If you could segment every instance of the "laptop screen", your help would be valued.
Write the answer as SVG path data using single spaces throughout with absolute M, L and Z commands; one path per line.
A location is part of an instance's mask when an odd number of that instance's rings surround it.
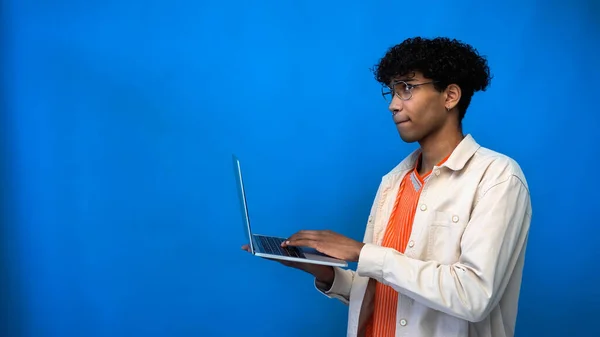
M 250 224 L 248 208 L 246 199 L 246 195 L 244 186 L 243 181 L 240 160 L 234 153 L 232 156 L 233 163 L 234 173 L 236 179 L 236 183 L 239 202 L 241 211 L 245 226 L 244 230 L 247 234 L 250 246 L 251 252 L 254 255 L 254 249 Z

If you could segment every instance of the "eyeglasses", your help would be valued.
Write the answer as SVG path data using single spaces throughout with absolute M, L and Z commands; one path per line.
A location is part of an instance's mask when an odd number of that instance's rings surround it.
M 416 84 L 410 84 L 403 81 L 396 81 L 392 82 L 391 86 L 382 86 L 382 95 L 385 100 L 390 104 L 393 99 L 393 93 L 399 98 L 404 101 L 408 100 L 412 98 L 412 89 L 416 88 L 416 87 L 428 84 L 436 83 L 438 81 L 434 81 Z

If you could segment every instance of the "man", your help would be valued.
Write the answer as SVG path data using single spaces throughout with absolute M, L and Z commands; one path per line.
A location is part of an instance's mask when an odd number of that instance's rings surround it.
M 314 275 L 316 288 L 327 296 L 341 300 L 349 306 L 348 336 L 491 337 L 513 336 L 515 327 L 525 251 L 532 211 L 527 183 L 519 165 L 511 158 L 478 145 L 472 136 L 462 134 L 462 122 L 474 92 L 486 90 L 491 78 L 487 62 L 469 45 L 445 38 L 413 38 L 391 48 L 375 67 L 375 77 L 384 87 L 384 95 L 389 101 L 389 109 L 400 136 L 406 143 L 418 142 L 420 147 L 382 178 L 369 215 L 363 243 L 330 231 L 301 231 L 289 237 L 283 246 L 307 246 L 337 258 L 358 262 L 356 271 L 307 264 L 285 263 Z

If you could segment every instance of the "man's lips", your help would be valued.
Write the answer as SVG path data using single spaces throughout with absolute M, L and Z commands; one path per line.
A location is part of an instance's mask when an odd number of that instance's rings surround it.
M 400 124 L 405 123 L 409 121 L 410 121 L 410 119 L 406 117 L 397 117 L 399 118 L 394 118 L 394 121 L 396 125 Z
M 400 115 L 399 112 L 394 112 L 392 113 L 393 119 L 395 124 L 401 124 L 410 121 L 410 119 L 405 115 Z

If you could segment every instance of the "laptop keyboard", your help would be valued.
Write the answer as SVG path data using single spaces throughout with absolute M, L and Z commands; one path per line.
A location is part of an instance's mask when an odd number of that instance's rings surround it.
M 276 255 L 287 256 L 292 257 L 305 258 L 304 254 L 296 247 L 281 247 L 281 244 L 285 239 L 278 238 L 266 236 L 254 235 L 258 244 L 259 244 L 264 252 L 269 254 Z

